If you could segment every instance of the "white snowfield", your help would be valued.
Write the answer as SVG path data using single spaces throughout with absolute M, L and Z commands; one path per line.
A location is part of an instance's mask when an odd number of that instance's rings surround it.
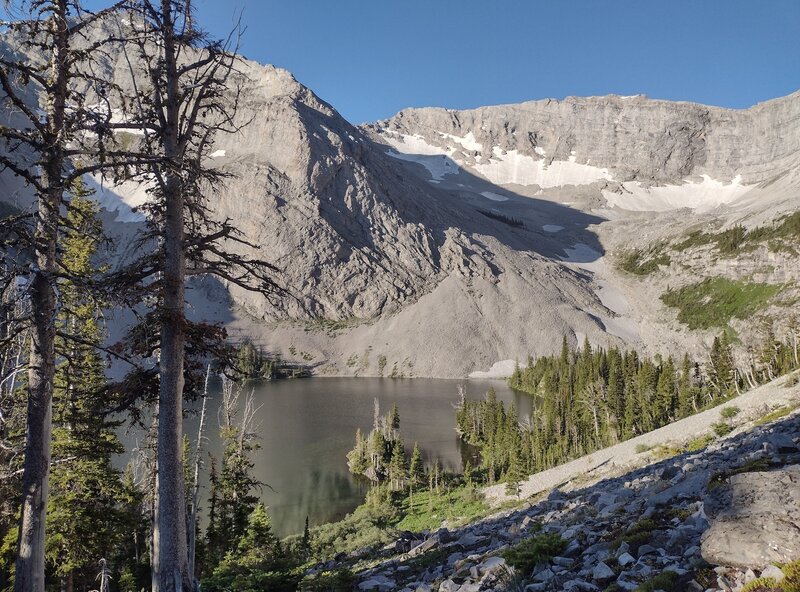
M 219 149 L 209 154 L 210 159 L 211 158 L 215 158 L 222 157 L 226 156 L 226 150 Z
M 525 498 L 555 488 L 564 486 L 577 479 L 589 478 L 593 482 L 611 474 L 643 464 L 646 459 L 645 453 L 636 453 L 637 446 L 650 448 L 662 445 L 682 444 L 694 438 L 710 433 L 713 424 L 722 420 L 721 409 L 731 405 L 741 409 L 739 417 L 749 421 L 757 419 L 771 409 L 800 403 L 800 384 L 789 385 L 790 375 L 747 392 L 725 404 L 697 414 L 613 446 L 530 476 L 522 483 L 520 498 Z M 505 494 L 505 483 L 483 489 L 488 502 L 493 505 L 516 499 Z M 728 437 L 736 436 L 740 430 L 734 430 Z
M 701 212 L 710 210 L 722 205 L 734 202 L 752 189 L 754 185 L 743 185 L 739 174 L 728 183 L 716 180 L 707 175 L 701 175 L 702 181 L 687 180 L 682 184 L 651 187 L 643 187 L 639 182 L 626 182 L 622 184 L 623 192 L 617 193 L 607 190 L 601 191 L 609 206 L 634 211 L 666 211 L 683 208 L 691 208 Z
M 536 185 L 542 188 L 552 188 L 570 185 L 587 185 L 597 181 L 614 179 L 607 169 L 595 167 L 590 165 L 577 163 L 574 154 L 566 161 L 556 160 L 547 165 L 544 159 L 535 159 L 516 150 L 504 151 L 498 147 L 493 147 L 492 156 L 488 162 L 474 165 L 475 170 L 491 182 L 499 185 L 514 184 L 526 186 Z
M 396 158 L 421 164 L 430 172 L 433 181 L 442 181 L 446 175 L 458 173 L 460 168 L 473 170 L 490 182 L 500 186 L 510 185 L 537 186 L 544 190 L 570 186 L 583 186 L 602 181 L 614 181 L 613 171 L 586 163 L 578 163 L 574 150 L 567 160 L 554 160 L 548 164 L 547 160 L 494 146 L 488 152 L 471 131 L 462 136 L 439 132 L 433 133 L 449 144 L 445 147 L 430 144 L 422 134 L 410 135 L 387 129 L 382 131 L 383 139 L 397 151 L 388 153 Z M 753 189 L 755 185 L 744 185 L 739 175 L 729 181 L 719 180 L 704 174 L 696 177 L 686 179 L 680 184 L 648 187 L 637 181 L 622 182 L 618 190 L 602 189 L 602 195 L 609 206 L 631 211 L 667 211 L 689 207 L 701 213 L 734 202 Z M 537 146 L 533 149 L 536 155 L 543 157 L 547 154 L 544 148 Z M 494 199 L 495 192 L 481 192 L 484 197 Z M 618 97 L 623 99 L 636 97 Z M 468 154 L 462 148 L 473 153 Z
M 98 175 L 85 175 L 84 180 L 88 188 L 95 191 L 92 197 L 106 211 L 116 214 L 115 221 L 125 223 L 143 222 L 147 219 L 143 213 L 134 209 L 144 204 L 150 199 L 146 191 L 147 187 L 137 182 L 127 181 L 115 184 L 104 181 Z
M 462 137 L 444 133 L 440 133 L 441 136 L 456 142 L 468 150 L 477 151 L 483 151 L 483 146 L 481 143 L 477 142 L 473 132 L 470 131 Z
M 477 371 L 471 372 L 468 376 L 469 378 L 482 379 L 507 378 L 511 376 L 519 362 L 514 360 L 508 359 L 494 363 L 488 371 Z
M 488 191 L 484 191 L 480 194 L 486 198 L 493 201 L 500 202 L 508 201 L 509 198 L 503 195 L 494 192 Z
M 397 151 L 387 151 L 388 155 L 394 158 L 423 165 L 431 175 L 433 181 L 442 181 L 445 175 L 458 173 L 459 167 L 452 158 L 455 151 L 454 147 L 448 150 L 428 144 L 422 136 L 401 134 L 393 132 L 384 135 L 384 139 Z

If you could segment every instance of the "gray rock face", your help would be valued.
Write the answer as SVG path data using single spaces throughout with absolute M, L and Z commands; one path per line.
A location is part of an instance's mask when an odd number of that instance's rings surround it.
M 744 473 L 732 476 L 729 483 L 710 492 L 706 497 L 704 508 L 712 526 L 702 536 L 702 557 L 714 564 L 763 569 L 772 564 L 789 562 L 800 557 L 800 466 L 793 466 L 781 471 Z
M 193 315 L 227 322 L 232 336 L 248 336 L 268 350 L 327 374 L 461 377 L 502 363 L 495 376 L 509 375 L 515 362 L 554 352 L 565 335 L 573 347 L 587 337 L 593 344 L 685 349 L 686 336 L 663 332 L 665 315 L 651 305 L 659 294 L 640 294 L 641 286 L 619 288 L 611 263 L 604 261 L 607 219 L 622 214 L 604 211 L 603 190 L 625 194 L 623 183 L 634 181 L 649 186 L 712 177 L 726 183 L 739 175 L 742 183 L 761 183 L 765 190 L 795 200 L 800 182 L 800 93 L 740 111 L 641 98 L 603 97 L 542 101 L 464 111 L 436 109 L 405 110 L 390 120 L 359 128 L 352 125 L 286 71 L 244 60 L 241 67 L 248 80 L 236 120 L 250 123 L 234 136 L 219 135 L 208 163 L 233 175 L 209 203 L 219 218 L 229 218 L 254 247 L 231 245 L 232 249 L 276 265 L 285 294 L 269 300 L 233 286 L 207 285 L 190 293 Z M 551 175 L 552 196 L 485 178 L 478 169 L 496 155 L 513 153 L 554 170 L 562 162 L 565 176 Z M 446 151 L 454 146 L 453 158 L 437 156 L 434 164 L 459 173 L 435 180 L 423 166 L 397 158 L 386 141 L 404 134 Z M 115 219 L 114 209 L 131 196 L 113 187 L 108 198 L 109 235 L 119 237 L 117 257 L 123 258 L 136 224 Z M 124 56 L 111 53 L 103 66 L 121 86 L 131 85 Z M 21 199 L 25 191 L 7 172 L 0 175 L 0 199 Z M 635 218 L 636 232 L 621 231 L 625 248 L 653 242 Z M 577 166 L 607 172 L 578 188 L 570 171 Z M 685 220 L 670 218 L 676 234 L 697 221 L 688 213 Z M 0 52 L 9 51 L 8 39 L 0 41 Z
M 746 110 L 731 110 L 690 103 L 652 100 L 643 96 L 629 97 L 613 96 L 538 100 L 519 104 L 494 106 L 462 111 L 436 108 L 408 109 L 385 121 L 377 122 L 372 128 L 379 132 L 391 131 L 408 134 L 421 134 L 430 143 L 443 146 L 448 144 L 448 136 L 463 137 L 472 132 L 476 143 L 506 151 L 517 150 L 522 154 L 549 162 L 574 158 L 576 162 L 611 169 L 617 182 L 634 180 L 652 184 L 673 183 L 694 175 L 708 174 L 715 178 L 729 180 L 740 174 L 744 183 L 762 182 L 782 173 L 800 160 L 800 92 L 787 97 L 763 103 Z

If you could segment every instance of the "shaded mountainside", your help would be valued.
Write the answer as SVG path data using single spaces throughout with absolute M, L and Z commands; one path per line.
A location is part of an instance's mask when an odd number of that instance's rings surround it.
M 251 338 L 265 348 L 329 374 L 459 377 L 495 366 L 489 374 L 508 375 L 516 360 L 555 351 L 565 334 L 572 346 L 584 341 L 677 351 L 689 341 L 700 347 L 703 343 L 675 326 L 665 332 L 663 308 L 652 314 L 652 294 L 637 301 L 639 288 L 620 278 L 606 253 L 622 246 L 648 245 L 652 238 L 629 230 L 644 224 L 663 234 L 667 219 L 675 236 L 697 222 L 732 223 L 739 204 L 750 203 L 747 215 L 766 222 L 792 207 L 800 177 L 800 94 L 738 111 L 633 97 L 552 100 L 464 111 L 433 109 L 406 110 L 390 120 L 358 129 L 284 70 L 244 60 L 241 68 L 248 79 L 237 119 L 248 124 L 237 135 L 219 136 L 209 162 L 233 175 L 212 201 L 217 216 L 230 218 L 255 247 L 247 253 L 278 266 L 287 294 L 273 302 L 241 289 L 194 281 L 189 301 L 194 315 L 225 321 L 234 335 Z M 92 179 L 111 235 L 118 238 L 115 257 L 126 258 L 125 246 L 142 219 L 134 207 L 148 197 L 142 187 Z M 8 173 L 1 174 L 4 201 L 26 207 L 31 198 Z M 103 67 L 122 85 L 130 84 L 125 57 L 111 54 Z M 664 219 L 652 211 L 690 205 L 695 208 Z M 766 211 L 780 200 L 781 208 Z

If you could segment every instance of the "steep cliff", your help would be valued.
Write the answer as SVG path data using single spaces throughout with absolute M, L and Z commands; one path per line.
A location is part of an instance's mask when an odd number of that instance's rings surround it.
M 243 60 L 247 82 L 237 119 L 246 125 L 238 135 L 219 135 L 209 163 L 232 175 L 210 204 L 218 216 L 230 219 L 256 247 L 249 255 L 274 263 L 288 294 L 276 301 L 209 281 L 194 282 L 190 304 L 195 314 L 226 321 L 234 335 L 253 338 L 267 349 L 313 366 L 318 373 L 458 377 L 495 366 L 493 374 L 507 374 L 517 361 L 558 349 L 564 334 L 574 346 L 586 338 L 595 344 L 623 343 L 665 352 L 686 348 L 701 350 L 709 334 L 688 333 L 657 299 L 670 283 L 687 281 L 678 267 L 643 284 L 615 271 L 613 252 L 673 239 L 696 225 L 723 227 L 734 222 L 765 223 L 797 208 L 800 183 L 800 93 L 738 111 L 635 97 L 568 98 L 470 110 L 410 109 L 386 121 L 357 128 L 284 70 Z M 148 197 L 142 187 L 93 179 L 110 233 L 118 238 L 115 256 L 123 258 L 142 217 L 134 208 Z M 5 171 L 0 176 L 5 192 L 0 199 L 25 206 L 31 196 Z M 103 68 L 124 87 L 130 83 L 126 57 L 111 52 Z

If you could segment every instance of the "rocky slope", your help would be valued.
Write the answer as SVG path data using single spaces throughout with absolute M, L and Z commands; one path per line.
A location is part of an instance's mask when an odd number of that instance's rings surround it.
M 701 353 L 707 334 L 693 335 L 674 323 L 674 313 L 655 303 L 665 284 L 683 281 L 681 269 L 646 289 L 615 271 L 613 252 L 679 235 L 694 224 L 763 223 L 797 207 L 800 183 L 800 93 L 740 111 L 629 97 L 552 100 L 458 112 L 440 109 L 407 110 L 387 121 L 357 129 L 284 70 L 245 61 L 242 66 L 249 80 L 237 119 L 249 123 L 236 135 L 218 137 L 210 164 L 234 174 L 212 202 L 216 213 L 233 221 L 256 247 L 250 254 L 278 266 L 288 296 L 274 301 L 208 280 L 194 282 L 190 300 L 194 315 L 225 321 L 235 336 L 252 338 L 263 346 L 325 374 L 460 377 L 495 366 L 491 374 L 504 374 L 528 356 L 553 352 L 565 334 L 574 346 L 587 337 L 595 344 L 625 344 L 666 352 L 689 348 Z M 134 209 L 146 196 L 141 187 L 91 180 L 121 258 L 141 217 Z M 31 197 L 7 172 L 0 175 L 4 200 L 25 206 Z M 122 85 L 129 84 L 125 56 L 110 54 L 104 68 Z
M 759 420 L 777 404 L 788 410 L 800 405 L 800 390 L 794 380 L 784 378 L 748 393 L 732 402 L 743 409 L 734 421 L 739 425 L 731 434 L 706 446 L 686 446 L 689 436 L 697 437 L 712 428 L 710 418 L 705 418 L 705 428 L 698 430 L 699 415 L 648 434 L 652 450 L 622 457 L 610 453 L 613 462 L 594 454 L 593 469 L 564 475 L 562 481 L 539 488 L 529 502 L 467 526 L 422 533 L 405 533 L 402 538 L 379 551 L 367 550 L 343 562 L 359 571 L 361 590 L 476 592 L 481 590 L 570 591 L 629 590 L 737 590 L 760 575 L 783 577 L 777 566 L 800 557 L 800 467 L 800 416 L 796 411 L 772 422 Z M 513 568 L 503 556 L 505 551 L 545 534 L 564 539 L 556 556 L 546 556 L 528 569 Z M 543 474 L 530 477 L 531 484 L 548 478 Z M 315 569 L 331 569 L 343 563 L 332 562 Z M 653 580 L 665 571 L 673 574 Z M 696 424 L 682 425 L 690 419 Z

